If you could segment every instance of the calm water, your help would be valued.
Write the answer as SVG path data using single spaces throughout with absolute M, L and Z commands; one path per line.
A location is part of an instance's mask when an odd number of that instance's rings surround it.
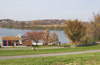
M 28 31 L 46 31 L 44 30 L 31 30 L 23 29 L 25 30 L 19 29 L 12 29 L 0 28 L 0 41 L 1 41 L 2 36 L 17 36 L 19 34 L 24 34 Z M 69 41 L 65 36 L 64 32 L 62 31 L 58 31 L 50 30 L 50 35 L 53 31 L 54 32 L 58 35 L 59 39 L 60 42 L 63 43 L 68 43 Z M 41 41 L 40 40 L 40 42 L 41 42 Z

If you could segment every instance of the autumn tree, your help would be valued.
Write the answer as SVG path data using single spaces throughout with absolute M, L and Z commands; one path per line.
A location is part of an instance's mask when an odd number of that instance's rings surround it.
M 50 36 L 48 41 L 50 42 L 48 43 L 53 43 L 55 46 L 59 41 L 58 36 L 54 31 L 51 36 Z
M 38 45 L 39 39 L 40 41 L 44 33 L 45 32 L 39 31 L 41 32 L 34 31 L 30 32 L 27 32 L 25 35 L 25 37 L 30 39 L 36 42 L 36 45 Z
M 71 41 L 74 46 L 75 48 L 75 46 L 81 39 L 85 34 L 86 32 L 86 27 L 80 22 L 82 21 L 75 20 L 71 21 L 73 20 L 68 20 L 67 19 L 66 24 L 64 31 L 66 35 L 67 38 Z
M 93 13 L 94 19 L 95 24 L 96 22 L 99 23 L 100 23 L 100 14 L 98 12 L 97 14 Z
M 87 37 L 92 40 L 96 41 L 100 40 L 100 14 L 98 13 L 96 14 L 94 14 L 94 18 L 92 22 L 89 24 L 87 33 Z
M 48 44 L 49 34 L 49 29 L 46 29 L 46 33 L 45 31 L 43 38 L 42 36 L 43 44 L 43 45 L 47 45 Z
M 24 28 L 25 26 L 25 22 L 21 22 L 21 27 Z

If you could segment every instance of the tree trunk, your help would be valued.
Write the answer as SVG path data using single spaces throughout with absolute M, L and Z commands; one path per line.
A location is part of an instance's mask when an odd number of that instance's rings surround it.
M 76 43 L 74 41 L 73 45 L 74 49 L 76 47 Z
M 43 40 L 43 45 L 45 45 L 45 42 Z
M 55 42 L 54 40 L 54 44 L 55 46 Z

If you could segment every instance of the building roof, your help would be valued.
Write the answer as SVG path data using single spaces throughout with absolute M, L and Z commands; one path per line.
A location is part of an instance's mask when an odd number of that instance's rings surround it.
M 20 37 L 18 36 L 2 36 L 2 40 L 20 40 Z

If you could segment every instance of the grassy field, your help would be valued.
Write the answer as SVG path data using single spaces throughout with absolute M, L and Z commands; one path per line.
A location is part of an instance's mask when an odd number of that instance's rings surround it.
M 95 50 L 100 49 L 100 44 L 98 45 L 90 46 L 86 46 L 73 48 L 65 48 L 51 49 L 36 49 L 36 51 L 32 51 L 31 48 L 32 47 L 19 48 L 11 48 L 11 51 L 9 47 L 7 50 L 7 47 L 5 51 L 5 48 L 0 49 L 0 56 L 9 56 L 22 55 L 27 55 L 38 54 L 42 54 L 55 53 L 69 52 L 82 51 L 91 50 Z M 9 50 L 8 51 L 8 49 L 9 49 Z M 15 50 L 12 50 L 13 49 Z M 20 49 L 21 49 L 21 50 L 20 51 Z
M 44 57 L 32 58 L 17 59 L 2 60 L 0 60 L 0 65 L 100 65 L 100 52 L 96 53 L 92 53 L 82 54 L 71 55 L 57 56 Z

